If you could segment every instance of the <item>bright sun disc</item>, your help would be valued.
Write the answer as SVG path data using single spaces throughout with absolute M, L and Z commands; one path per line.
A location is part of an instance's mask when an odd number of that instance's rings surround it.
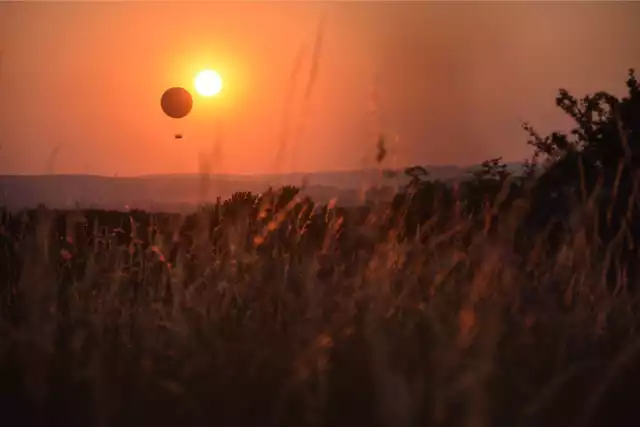
M 218 94 L 222 88 L 222 80 L 220 76 L 216 71 L 210 70 L 206 70 L 199 73 L 196 77 L 194 82 L 196 90 L 200 95 L 208 97 Z

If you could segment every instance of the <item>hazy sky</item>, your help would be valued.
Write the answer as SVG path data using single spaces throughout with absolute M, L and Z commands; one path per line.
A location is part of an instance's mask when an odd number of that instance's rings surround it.
M 553 99 L 561 86 L 580 95 L 602 89 L 620 93 L 629 67 L 640 68 L 640 2 L 621 3 L 487 2 L 480 3 L 340 2 L 193 2 L 173 2 L 32 2 L 0 3 L 0 48 L 3 52 L 0 73 L 0 173 L 84 173 L 129 175 L 198 172 L 202 155 L 209 158 L 215 171 L 238 173 L 348 169 L 370 165 L 375 154 L 375 133 L 384 132 L 390 140 L 390 164 L 469 164 L 502 154 L 507 160 L 522 160 L 530 151 L 520 124 L 525 119 L 544 132 L 566 124 Z M 206 99 L 194 94 L 194 109 L 188 118 L 176 121 L 163 115 L 158 101 L 165 88 L 182 85 L 191 90 L 194 75 L 204 68 L 218 69 L 226 87 L 216 99 Z M 179 131 L 186 137 L 180 141 L 172 137 Z

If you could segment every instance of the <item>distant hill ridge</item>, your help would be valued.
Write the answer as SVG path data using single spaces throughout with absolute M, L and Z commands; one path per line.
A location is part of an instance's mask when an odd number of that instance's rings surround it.
M 238 191 L 262 192 L 271 187 L 277 188 L 286 185 L 305 186 L 305 192 L 316 199 L 325 200 L 336 197 L 346 202 L 353 202 L 361 189 L 376 185 L 396 187 L 408 181 L 402 170 L 397 170 L 394 177 L 383 176 L 378 169 L 326 172 L 248 175 L 216 174 L 210 175 L 188 174 L 147 175 L 135 177 L 113 177 L 94 175 L 0 175 L 0 204 L 13 210 L 34 207 L 41 204 L 54 208 L 70 208 L 75 206 L 111 209 L 121 209 L 125 207 L 145 209 L 185 209 L 202 202 L 213 201 L 217 197 L 225 198 Z M 463 177 L 470 168 L 457 166 L 427 166 L 431 179 L 450 180 Z M 513 168 L 519 167 L 514 163 Z

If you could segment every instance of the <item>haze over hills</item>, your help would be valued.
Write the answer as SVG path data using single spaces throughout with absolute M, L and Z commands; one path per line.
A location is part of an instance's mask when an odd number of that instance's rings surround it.
M 402 171 L 396 171 L 395 176 L 383 175 L 380 170 L 367 170 L 330 172 L 252 175 L 206 175 L 196 174 L 150 175 L 135 177 L 110 177 L 90 175 L 0 175 L 0 204 L 12 210 L 35 207 L 40 204 L 53 208 L 92 207 L 106 209 L 120 209 L 131 208 L 161 210 L 188 210 L 200 203 L 214 200 L 218 197 L 226 198 L 240 191 L 262 192 L 271 187 L 276 188 L 286 185 L 304 187 L 303 192 L 316 200 L 323 202 L 335 197 L 345 204 L 358 203 L 363 189 L 374 187 L 385 187 L 390 192 L 409 181 Z M 464 177 L 469 168 L 454 166 L 435 166 L 426 168 L 431 179 L 452 180 Z

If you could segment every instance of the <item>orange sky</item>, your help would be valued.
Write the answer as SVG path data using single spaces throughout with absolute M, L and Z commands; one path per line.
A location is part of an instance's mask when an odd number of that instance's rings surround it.
M 620 92 L 628 67 L 640 68 L 640 52 L 630 41 L 640 39 L 640 30 L 633 25 L 640 16 L 640 3 L 537 3 L 467 3 L 213 2 L 207 3 L 59 2 L 0 3 L 0 48 L 4 51 L 0 73 L 0 174 L 82 173 L 130 175 L 199 172 L 201 156 L 210 156 L 213 171 L 239 173 L 349 169 L 370 165 L 375 153 L 375 133 L 381 130 L 391 137 L 391 159 L 398 164 L 468 164 L 502 154 L 507 160 L 521 160 L 529 153 L 519 122 L 526 119 L 543 131 L 563 126 L 563 119 L 554 105 L 555 92 L 562 86 L 579 94 L 604 89 Z M 181 84 L 192 90 L 192 78 L 203 68 L 217 68 L 226 83 L 222 95 L 212 100 L 194 95 L 194 109 L 187 119 L 176 121 L 163 116 L 158 102 L 164 88 Z M 277 158 L 284 123 L 289 123 L 291 137 L 280 162 Z M 321 50 L 313 57 L 318 24 L 324 13 L 325 21 Z M 303 98 L 316 59 L 317 75 L 306 104 Z M 291 78 L 297 52 L 302 51 L 298 77 Z M 288 91 L 293 87 L 289 118 L 285 120 Z M 173 140 L 175 132 L 184 132 L 185 139 Z

